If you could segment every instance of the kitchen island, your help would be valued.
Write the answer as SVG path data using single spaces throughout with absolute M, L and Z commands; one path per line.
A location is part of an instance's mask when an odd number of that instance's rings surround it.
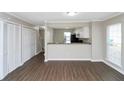
M 75 60 L 79 61 L 78 60 L 80 61 L 85 60 L 90 60 L 91 58 L 91 44 L 89 43 L 73 43 L 69 44 L 61 43 L 48 43 L 47 46 L 47 61 L 54 60 L 68 60 L 70 61 Z

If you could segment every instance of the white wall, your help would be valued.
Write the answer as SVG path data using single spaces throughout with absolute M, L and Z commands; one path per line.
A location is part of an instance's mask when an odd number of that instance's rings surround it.
M 51 43 L 53 42 L 53 29 L 49 27 L 47 27 L 48 36 L 47 39 L 48 37 L 48 42 Z
M 102 61 L 103 59 L 103 29 L 102 24 L 103 26 L 102 22 L 93 22 L 92 25 L 92 60 L 95 61 Z
M 64 32 L 71 32 L 71 33 L 75 31 L 72 29 L 55 29 L 53 32 L 53 42 L 56 43 L 56 42 L 59 43 L 63 43 L 64 41 Z
M 36 54 L 40 53 L 41 51 L 42 53 L 43 43 L 42 36 L 43 36 L 41 32 L 42 31 L 37 30 L 36 33 Z

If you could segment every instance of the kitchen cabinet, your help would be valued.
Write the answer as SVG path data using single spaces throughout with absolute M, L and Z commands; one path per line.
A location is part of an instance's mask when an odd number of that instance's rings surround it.
M 89 38 L 90 37 L 89 32 L 89 27 L 87 26 L 85 27 L 79 28 L 75 30 L 76 37 L 79 38 Z

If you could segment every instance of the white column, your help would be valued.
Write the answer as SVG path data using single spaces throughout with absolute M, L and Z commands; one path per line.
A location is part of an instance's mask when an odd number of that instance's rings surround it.
M 124 22 L 122 22 L 122 50 L 121 48 L 122 52 L 122 61 L 121 62 L 123 71 L 124 73 Z
M 4 37 L 3 32 L 3 22 L 0 21 L 0 81 L 3 77 L 3 54 L 4 56 L 3 49 L 3 35 Z
M 44 32 L 45 38 L 44 40 L 45 44 L 45 62 L 49 61 L 48 60 L 47 58 L 48 54 L 47 51 L 47 47 L 48 35 L 47 37 L 48 34 L 47 27 L 45 27 L 45 34 Z

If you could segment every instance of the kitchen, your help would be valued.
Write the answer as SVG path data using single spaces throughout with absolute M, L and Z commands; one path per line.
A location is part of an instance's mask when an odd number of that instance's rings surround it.
M 45 62 L 53 60 L 69 60 L 67 61 L 78 60 L 76 61 L 89 60 L 87 61 L 91 60 L 91 43 L 92 39 L 90 38 L 92 38 L 91 31 L 91 27 L 90 23 L 62 23 L 56 24 L 50 23 L 46 26 L 47 28 L 45 32 L 46 35 L 44 35 L 48 38 L 49 37 L 49 39 L 47 39 L 48 40 L 44 42 L 46 43 L 45 50 Z M 60 55 L 55 55 L 58 54 Z

